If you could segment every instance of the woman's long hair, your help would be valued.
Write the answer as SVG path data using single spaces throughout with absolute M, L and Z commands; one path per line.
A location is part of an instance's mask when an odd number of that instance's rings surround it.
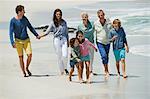
M 62 11 L 59 9 L 55 9 L 53 16 L 53 21 L 56 27 L 58 27 L 63 19 L 62 18 Z M 58 12 L 60 12 L 61 16 L 60 20 L 57 19 L 56 14 Z

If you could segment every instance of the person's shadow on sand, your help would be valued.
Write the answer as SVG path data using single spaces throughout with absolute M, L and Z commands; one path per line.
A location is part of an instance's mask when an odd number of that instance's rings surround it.
M 58 75 L 54 75 L 44 74 L 36 74 L 29 77 L 48 77 L 52 76 L 56 76 Z
M 127 75 L 127 78 L 139 78 L 141 76 L 131 75 Z M 105 76 L 105 74 L 96 74 L 93 76 Z M 110 74 L 110 76 L 119 76 L 116 74 Z M 123 77 L 123 75 L 119 75 L 122 77 Z
M 89 84 L 100 83 L 105 83 L 107 81 L 92 81 L 89 83 L 88 83 L 85 81 L 82 83 L 80 84 Z M 71 81 L 71 83 L 81 83 L 79 81 L 73 80 L 75 81 Z

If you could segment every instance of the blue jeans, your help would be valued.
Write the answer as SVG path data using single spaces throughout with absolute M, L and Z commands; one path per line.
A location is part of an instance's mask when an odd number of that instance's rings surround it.
M 105 45 L 101 43 L 97 42 L 97 46 L 99 50 L 101 57 L 103 65 L 104 64 L 108 64 L 109 56 L 109 54 L 110 44 Z

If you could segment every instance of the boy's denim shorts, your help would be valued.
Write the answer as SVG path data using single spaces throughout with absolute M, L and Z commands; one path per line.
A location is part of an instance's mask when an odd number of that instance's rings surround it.
M 74 60 L 70 60 L 70 67 L 73 68 L 74 68 L 74 67 L 78 62 Z

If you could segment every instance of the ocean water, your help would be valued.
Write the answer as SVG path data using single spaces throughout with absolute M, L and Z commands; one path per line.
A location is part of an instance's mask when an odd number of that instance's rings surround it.
M 105 11 L 106 17 L 110 18 L 112 22 L 115 18 L 119 18 L 120 19 L 128 37 L 129 36 L 133 37 L 140 36 L 148 36 L 150 39 L 150 2 L 149 0 L 145 0 L 127 1 L 123 1 L 119 0 L 121 1 L 114 1 L 94 2 L 94 1 L 89 4 L 84 4 L 67 8 L 62 8 L 63 14 L 63 18 L 67 21 L 68 25 L 68 27 L 74 27 L 76 28 L 81 21 L 80 14 L 83 11 L 85 11 L 89 13 L 89 18 L 94 21 L 97 20 L 97 13 L 96 13 L 98 9 L 102 9 Z M 53 14 L 54 9 L 46 9 L 48 10 L 43 9 L 45 10 L 35 11 L 30 10 L 30 13 L 29 18 L 28 16 L 28 11 L 26 15 L 30 20 L 32 22 L 33 26 L 39 26 L 43 25 L 48 24 L 51 22 Z M 144 43 L 143 41 L 143 44 L 132 46 L 131 47 L 131 52 L 134 54 L 146 56 L 150 57 L 147 53 L 150 53 L 150 41 L 148 44 L 146 39 Z M 9 24 L 9 20 L 7 21 L 0 21 L 0 29 L 8 29 Z M 143 49 L 146 47 L 148 49 Z M 46 1 L 43 2 L 43 3 L 44 4 Z M 14 9 L 13 7 L 12 10 Z M 146 45 L 145 43 L 146 41 Z
M 148 39 L 147 41 L 147 38 L 150 39 L 150 6 L 150 1 L 145 1 L 139 0 L 141 1 L 125 1 L 107 2 L 98 2 L 94 4 L 82 6 L 77 6 L 73 8 L 76 9 L 80 11 L 85 11 L 89 13 L 91 21 L 92 20 L 97 20 L 96 12 L 98 9 L 102 9 L 104 10 L 107 17 L 111 19 L 111 21 L 112 21 L 117 18 L 120 19 L 125 30 L 127 35 L 127 39 L 129 37 L 133 37 L 133 38 L 138 36 L 143 38 L 143 36 L 147 37 L 143 43 L 143 44 L 136 45 L 130 46 L 130 50 L 131 53 L 136 55 L 140 55 L 148 57 L 150 57 L 150 43 Z M 70 25 L 74 25 L 76 23 L 78 23 L 78 21 L 74 22 L 69 22 L 72 24 Z M 129 44 L 130 45 L 130 41 Z
M 84 11 L 88 12 L 91 20 L 97 20 L 96 10 L 97 11 L 99 9 L 103 9 L 105 11 L 106 15 L 106 17 L 110 18 L 112 21 L 117 18 L 118 18 L 122 21 L 122 25 L 125 29 L 127 33 L 127 35 L 146 35 L 150 36 L 150 6 L 150 2 L 142 1 L 144 2 L 138 1 L 115 1 L 111 2 L 98 2 L 94 4 L 89 5 L 79 6 L 73 8 L 79 10 L 79 12 Z M 74 23 L 78 23 L 78 18 L 76 18 L 76 22 Z M 70 25 L 74 25 L 73 22 L 69 22 L 73 24 Z

